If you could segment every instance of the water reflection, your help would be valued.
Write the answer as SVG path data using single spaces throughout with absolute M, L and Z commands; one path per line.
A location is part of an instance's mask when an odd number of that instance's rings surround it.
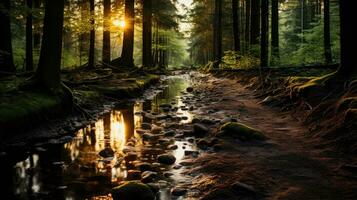
M 188 117 L 180 123 L 185 123 L 191 120 L 193 116 L 188 109 L 183 109 L 185 104 L 184 99 L 180 98 L 181 92 L 185 90 L 190 83 L 187 79 L 180 77 L 166 80 L 168 86 L 152 100 L 146 101 L 137 101 L 122 108 L 115 109 L 105 115 L 92 124 L 78 131 L 75 138 L 71 141 L 65 144 L 46 146 L 45 149 L 39 148 L 26 159 L 18 163 L 13 167 L 8 170 L 12 177 L 2 180 L 12 184 L 7 192 L 9 199 L 46 199 L 50 198 L 61 199 L 111 199 L 109 193 L 111 188 L 127 178 L 127 172 L 135 167 L 135 162 L 139 161 L 152 163 L 156 162 L 157 155 L 167 152 L 162 145 L 156 142 L 143 142 L 140 135 L 134 131 L 145 121 L 153 122 L 136 113 L 144 111 L 150 111 L 157 114 L 165 113 L 159 106 L 163 104 L 171 104 L 177 107 L 176 115 Z M 184 157 L 184 141 L 173 141 L 165 145 L 175 144 L 180 147 L 172 152 L 179 161 Z M 129 160 L 125 161 L 124 156 L 128 148 L 137 153 L 137 159 L 133 161 Z M 98 155 L 104 148 L 111 148 L 115 153 L 113 157 L 105 158 Z M 188 145 L 185 149 L 193 149 L 194 145 Z M 171 168 L 162 166 L 162 170 L 171 170 Z M 175 171 L 176 176 L 181 171 Z

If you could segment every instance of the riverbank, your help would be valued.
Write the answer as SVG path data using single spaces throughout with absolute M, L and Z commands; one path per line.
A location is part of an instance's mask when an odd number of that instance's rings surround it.
M 62 81 L 71 89 L 73 96 L 73 107 L 65 105 L 65 99 L 60 95 L 55 96 L 36 89 L 22 89 L 31 75 L 5 77 L 1 80 L 0 93 L 0 115 L 1 143 L 2 149 L 9 148 L 13 145 L 18 146 L 25 146 L 36 141 L 47 140 L 51 138 L 56 138 L 79 129 L 94 120 L 116 103 L 141 95 L 145 89 L 159 81 L 161 76 L 157 75 L 134 71 L 130 73 L 125 73 L 107 68 L 93 69 L 94 70 L 80 69 L 62 72 Z

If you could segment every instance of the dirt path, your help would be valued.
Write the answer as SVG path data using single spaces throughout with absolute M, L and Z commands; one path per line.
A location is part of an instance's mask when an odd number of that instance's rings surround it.
M 202 101 L 201 116 L 209 116 L 214 119 L 221 119 L 228 115 L 236 117 L 238 121 L 258 129 L 270 138 L 266 143 L 245 143 L 238 141 L 223 140 L 220 144 L 221 151 L 201 154 L 195 166 L 188 172 L 194 176 L 191 187 L 198 191 L 189 194 L 192 198 L 199 197 L 205 199 L 312 199 L 357 199 L 357 179 L 348 171 L 340 170 L 341 161 L 333 151 L 314 148 L 314 143 L 307 136 L 309 132 L 306 127 L 288 113 L 283 113 L 268 107 L 259 104 L 259 99 L 254 98 L 254 91 L 247 89 L 235 80 L 225 79 L 217 79 L 211 76 L 203 76 L 198 80 L 197 88 L 199 97 Z M 238 182 L 254 187 L 255 192 L 249 194 L 242 192 L 242 187 L 235 187 Z M 212 126 L 213 132 L 217 126 Z

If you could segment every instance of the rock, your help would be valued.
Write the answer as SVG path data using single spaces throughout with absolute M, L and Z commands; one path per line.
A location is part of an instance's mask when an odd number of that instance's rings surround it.
M 208 141 L 204 139 L 201 139 L 196 142 L 197 147 L 203 150 L 206 150 L 208 148 L 209 144 L 209 142 Z
M 177 170 L 182 168 L 184 166 L 180 165 L 176 165 L 172 168 Z
M 149 123 L 145 123 L 145 122 L 141 124 L 141 128 L 145 130 L 150 130 L 151 128 L 151 124 Z
M 115 156 L 114 155 L 114 151 L 110 148 L 108 147 L 99 152 L 99 154 L 100 156 L 106 158 Z
M 144 172 L 145 171 L 149 171 L 153 169 L 152 165 L 150 163 L 142 162 L 144 163 L 139 163 L 135 166 L 141 171 Z
M 254 194 L 256 193 L 256 190 L 251 186 L 240 182 L 236 182 L 231 185 L 231 190 L 232 190 L 237 193 L 241 195 Z
M 178 146 L 176 145 L 172 145 L 168 146 L 169 151 L 170 150 L 174 150 L 178 149 Z
M 189 150 L 185 150 L 184 155 L 187 156 L 191 156 L 189 155 L 196 156 L 200 153 L 197 151 Z
M 124 160 L 127 162 L 134 161 L 137 159 L 137 154 L 133 152 L 129 152 L 126 156 L 125 154 Z
M 193 111 L 194 109 L 193 105 L 192 107 L 191 105 L 189 108 L 189 111 Z
M 135 170 L 128 170 L 127 175 L 127 180 L 140 180 L 141 178 L 141 171 Z
M 171 130 L 164 132 L 164 136 L 171 137 L 175 135 L 175 131 Z
M 188 120 L 188 117 L 186 116 L 182 116 L 181 119 L 184 120 Z
M 211 125 L 215 124 L 215 121 L 211 119 L 203 119 L 202 118 L 201 123 L 209 125 Z
M 155 125 L 152 125 L 151 132 L 153 134 L 160 134 L 163 130 L 163 128 L 159 126 Z
M 202 122 L 201 121 L 201 120 L 197 118 L 193 118 L 192 121 L 193 124 L 198 123 Z
M 207 133 L 208 135 L 209 130 L 208 128 L 201 124 L 196 123 L 196 124 L 193 125 L 193 134 L 198 137 L 202 137 L 206 135 Z
M 150 187 L 148 185 L 141 183 L 137 181 L 128 181 L 121 185 L 112 189 L 111 193 L 114 200 L 155 200 L 155 196 L 152 191 Z
M 157 180 L 158 176 L 157 172 L 147 171 L 145 171 L 142 175 L 141 182 L 146 183 L 154 182 L 155 180 L 156 178 Z
M 178 187 L 176 187 L 172 189 L 171 194 L 174 196 L 182 196 L 186 194 L 187 193 L 187 189 L 182 188 Z
M 187 87 L 186 90 L 187 92 L 192 93 L 194 89 L 192 88 L 194 87 Z
M 219 137 L 230 137 L 239 139 L 243 141 L 261 140 L 265 140 L 266 138 L 260 131 L 250 127 L 241 123 L 234 122 L 230 122 L 225 124 L 220 127 L 220 132 L 216 135 Z
M 164 177 L 168 178 L 174 175 L 174 174 L 170 172 L 166 172 L 162 175 L 164 175 Z
M 161 154 L 163 155 L 159 155 L 158 158 L 158 162 L 164 164 L 171 165 L 175 163 L 176 162 L 176 158 L 173 155 L 169 154 Z

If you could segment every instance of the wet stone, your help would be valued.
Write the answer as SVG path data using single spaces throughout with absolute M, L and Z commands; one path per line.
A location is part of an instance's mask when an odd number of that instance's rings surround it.
M 151 128 L 151 124 L 149 123 L 142 123 L 141 126 L 142 129 L 146 130 L 150 130 Z
M 111 193 L 113 198 L 113 200 L 134 200 L 132 199 L 139 200 L 152 200 L 156 199 L 151 189 L 148 185 L 135 181 L 129 181 L 117 187 L 113 188 Z
M 140 180 L 141 178 L 141 171 L 135 170 L 128 170 L 127 175 L 127 180 Z
M 198 137 L 202 137 L 206 135 L 207 133 L 208 135 L 209 130 L 208 128 L 201 124 L 197 124 L 199 123 L 193 125 L 193 132 L 194 136 Z
M 99 153 L 100 156 L 106 158 L 115 156 L 114 155 L 114 151 L 110 148 L 106 148 L 101 151 Z
M 176 145 L 169 145 L 168 148 L 170 150 L 174 150 L 178 149 L 178 146 Z
M 133 161 L 137 159 L 137 154 L 133 152 L 129 152 L 126 156 L 125 154 L 124 160 L 127 162 Z
M 182 196 L 186 194 L 187 193 L 187 189 L 182 188 L 178 187 L 176 187 L 172 189 L 171 194 L 174 196 Z
M 158 173 L 156 172 L 148 171 L 144 171 L 146 172 L 143 172 L 141 180 L 141 182 L 146 183 L 154 182 L 158 177 Z
M 192 88 L 194 87 L 187 87 L 186 90 L 187 92 L 192 93 L 194 89 Z
M 158 162 L 164 164 L 171 165 L 175 163 L 176 162 L 176 158 L 173 155 L 169 154 L 161 154 L 163 155 L 159 155 L 158 158 Z

